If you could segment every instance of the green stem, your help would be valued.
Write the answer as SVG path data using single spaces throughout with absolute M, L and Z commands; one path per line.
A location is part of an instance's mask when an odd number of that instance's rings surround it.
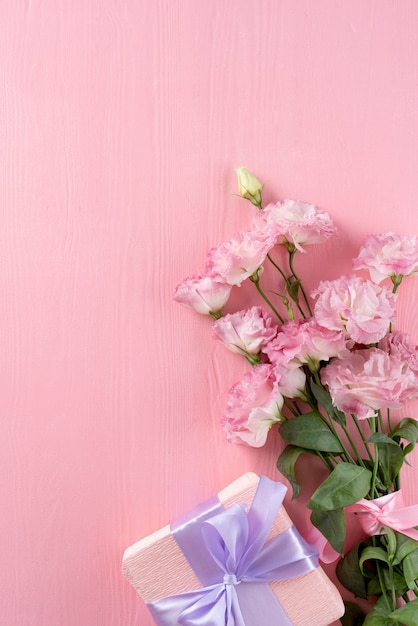
M 370 461 L 373 463 L 374 461 L 373 457 L 370 451 L 369 446 L 362 430 L 355 415 L 351 414 L 353 420 L 359 433 L 363 443 L 365 449 L 368 455 Z
M 282 277 L 285 282 L 285 283 L 288 288 L 289 282 L 289 278 L 287 278 L 284 272 L 280 267 L 273 259 L 270 254 L 267 254 L 267 257 L 274 267 L 278 270 Z M 300 305 L 299 302 L 295 301 L 298 309 L 303 318 L 307 318 L 303 309 Z
M 342 448 L 347 461 L 352 464 L 356 465 L 356 463 L 352 456 L 345 445 L 340 436 L 337 430 L 331 420 L 330 419 L 329 425 L 334 435 L 337 437 Z
M 342 448 L 343 452 L 340 456 L 347 462 L 356 465 L 356 463 L 346 447 L 334 425 L 331 420 L 328 421 L 317 408 L 313 405 L 310 406 L 314 409 L 331 431 L 338 440 Z
M 392 275 L 391 277 L 393 285 L 392 293 L 395 295 L 402 281 L 404 276 L 400 274 L 395 276 Z M 392 333 L 393 327 L 393 325 L 391 321 L 389 324 L 389 333 Z
M 387 412 L 387 420 L 389 432 L 390 433 L 392 432 L 391 419 L 390 413 L 390 409 L 388 407 Z
M 312 409 L 314 409 L 331 431 L 338 440 L 341 446 L 346 461 L 355 465 L 357 464 L 346 447 L 333 423 L 332 419 L 325 418 L 323 414 L 319 411 L 316 405 L 311 401 L 309 403 Z M 322 385 L 321 384 L 318 371 L 314 371 L 313 374 L 315 381 L 318 385 Z
M 279 272 L 283 278 L 285 282 L 286 284 L 288 280 L 284 272 L 280 267 L 273 259 L 270 254 L 269 252 L 267 255 L 267 257 L 268 259 Z
M 293 276 L 295 280 L 299 281 L 300 289 L 301 291 L 310 316 L 312 317 L 313 314 L 305 291 L 301 281 L 300 280 L 294 269 L 293 260 L 294 257 L 296 252 L 296 249 L 292 249 L 294 250 L 289 250 L 289 266 Z
M 393 285 L 392 293 L 395 294 L 400 285 L 401 284 L 404 277 L 402 274 L 399 274 L 399 275 L 391 277 Z
M 317 454 L 326 466 L 330 472 L 334 469 L 334 465 L 331 463 L 330 459 L 319 451 L 317 451 Z
M 378 493 L 376 487 L 376 481 L 379 462 L 379 453 L 377 444 L 374 444 L 374 460 L 372 476 L 371 488 L 370 492 L 373 499 L 374 494 L 378 498 Z M 370 426 L 373 434 L 377 432 L 378 430 L 377 418 L 375 417 L 369 419 Z
M 305 312 L 301 306 L 300 303 L 294 300 L 293 301 L 295 302 L 298 309 L 303 318 L 306 319 L 306 317 L 307 317 Z
M 391 562 L 389 562 L 389 577 L 391 589 L 392 600 L 392 604 L 393 610 L 396 610 L 396 594 L 394 578 L 393 571 L 393 567 Z
M 364 468 L 367 468 L 366 467 L 363 460 L 360 455 L 356 446 L 348 431 L 346 427 L 342 426 L 342 428 L 352 449 L 354 453 L 357 458 L 359 465 L 360 465 Z
M 333 453 L 327 453 L 328 455 L 329 460 L 333 462 L 335 467 L 339 462 L 340 462 Z
M 252 278 L 252 282 L 254 282 L 258 292 L 275 314 L 281 323 L 284 323 L 284 319 L 282 317 L 278 312 L 267 296 L 262 289 L 259 283 L 259 279 L 256 280 Z
M 302 415 L 303 413 L 303 412 L 298 405 L 296 399 L 292 399 L 292 403 L 297 415 Z
M 380 427 L 382 433 L 385 434 L 385 429 L 381 412 L 380 410 L 377 411 L 378 419 L 378 424 Z
M 294 409 L 295 405 L 292 405 L 287 398 L 284 398 L 284 404 L 291 413 L 295 416 L 301 415 L 300 414 L 295 408 Z
M 344 462 L 350 463 L 356 465 L 355 461 L 350 454 L 344 443 L 338 433 L 333 424 L 324 417 L 317 409 L 314 405 L 311 405 L 312 408 L 320 417 L 324 423 L 330 430 L 338 440 L 342 449 L 342 452 L 337 454 Z
M 389 610 L 392 611 L 393 609 L 389 600 L 388 596 L 386 592 L 386 588 L 385 586 L 380 562 L 376 559 L 376 568 L 379 581 L 379 584 L 382 592 L 382 596 L 386 597 L 385 598 L 385 601 Z M 377 540 L 376 536 L 372 536 L 372 545 L 377 548 Z

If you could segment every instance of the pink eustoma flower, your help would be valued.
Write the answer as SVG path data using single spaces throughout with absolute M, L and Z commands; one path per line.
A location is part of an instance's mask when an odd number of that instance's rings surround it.
M 400 331 L 394 331 L 389 333 L 380 340 L 377 347 L 386 352 L 396 357 L 400 360 L 406 362 L 412 371 L 418 376 L 418 347 L 414 345 L 410 342 L 410 338 L 408 334 Z
M 327 361 L 333 357 L 347 353 L 345 333 L 340 330 L 330 330 L 320 325 L 314 317 L 307 320 L 294 320 L 286 322 L 280 327 L 275 338 L 266 346 L 265 351 L 272 363 L 278 367 L 294 368 L 307 364 L 312 371 L 317 371 L 320 361 Z
M 249 309 L 240 311 L 226 315 L 215 322 L 213 326 L 213 332 L 214 338 L 222 343 L 231 351 L 246 356 L 252 362 L 264 347 L 276 334 L 277 328 L 271 315 L 258 306 L 255 306 Z
M 331 330 L 338 330 L 345 329 L 349 337 L 357 343 L 368 345 L 378 342 L 388 331 L 389 324 L 394 322 L 396 314 L 395 305 L 395 296 L 387 288 L 379 286 L 368 280 L 354 276 L 343 276 L 333 281 L 322 281 L 312 295 L 317 298 L 314 313 L 319 324 Z
M 373 281 L 379 283 L 388 277 L 394 278 L 406 276 L 418 273 L 418 240 L 417 236 L 401 236 L 391 232 L 385 234 L 371 235 L 367 236 L 357 258 L 353 260 L 353 268 L 357 270 L 362 268 L 368 270 Z
M 335 406 L 341 411 L 348 414 L 354 414 L 359 419 L 372 418 L 378 410 L 385 408 L 400 408 L 406 400 L 418 393 L 416 377 L 406 362 L 377 348 L 358 350 L 353 352 L 346 358 L 332 360 L 326 367 L 321 370 L 321 381 L 328 388 Z
M 332 220 L 328 214 L 319 210 L 313 205 L 293 200 L 284 200 L 286 201 L 267 205 L 263 210 L 258 212 L 254 219 L 254 229 L 263 235 L 274 239 L 275 243 L 282 244 L 305 253 L 303 246 L 322 242 L 337 232 Z
M 245 374 L 242 379 L 231 388 L 228 399 L 225 414 L 221 421 L 222 426 L 225 431 L 229 442 L 245 444 L 254 447 L 260 447 L 265 444 L 269 430 L 274 423 L 281 421 L 281 409 L 283 405 L 283 399 L 277 388 L 272 365 L 265 364 L 252 367 L 250 371 Z
M 245 232 L 240 231 L 232 238 L 229 241 L 211 249 L 208 253 L 206 267 L 206 272 L 216 280 L 225 282 L 231 285 L 240 285 L 243 281 L 251 276 L 261 267 L 265 260 L 267 254 L 274 245 L 272 241 L 251 231 Z
M 232 287 L 226 283 L 218 282 L 208 275 L 198 274 L 185 278 L 176 288 L 172 298 L 177 302 L 192 308 L 199 313 L 206 314 L 215 314 L 219 313 L 228 300 Z
M 292 368 L 280 367 L 275 367 L 275 374 L 278 389 L 281 395 L 287 398 L 299 398 L 305 401 L 308 399 L 305 391 L 306 385 L 306 375 L 301 367 Z

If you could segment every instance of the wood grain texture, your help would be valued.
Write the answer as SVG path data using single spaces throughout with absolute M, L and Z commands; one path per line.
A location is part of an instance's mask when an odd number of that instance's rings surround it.
M 418 233 L 418 115 L 417 3 L 412 0 L 299 0 L 213 0 L 203 3 L 179 0 L 1 0 L 0 35 L 0 365 L 1 621 L 3 626 L 151 626 L 149 614 L 120 572 L 124 548 L 172 520 L 248 470 L 276 477 L 274 466 L 281 444 L 273 438 L 263 451 L 228 445 L 218 425 L 228 389 L 240 377 L 246 366 L 211 341 L 210 322 L 171 302 L 172 289 L 182 278 L 201 269 L 207 250 L 248 225 L 252 212 L 236 194 L 234 168 L 244 164 L 266 182 L 265 200 L 292 197 L 312 202 L 333 214 L 341 237 L 298 260 L 311 285 L 351 269 L 350 260 L 368 231 Z M 418 283 L 410 279 L 399 299 L 399 324 L 418 342 L 416 307 Z M 408 504 L 417 501 L 417 455 L 402 480 Z M 306 521 L 297 502 L 287 508 L 302 526 Z M 250 293 L 244 285 L 233 297 L 240 302 Z

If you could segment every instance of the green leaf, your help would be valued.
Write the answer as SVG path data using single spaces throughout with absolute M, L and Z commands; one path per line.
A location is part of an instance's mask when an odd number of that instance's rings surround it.
M 401 623 L 406 626 L 418 626 L 418 599 L 409 602 L 389 614 L 388 616 L 391 621 L 397 624 Z
M 386 595 L 384 596 L 382 595 L 378 600 L 371 610 L 367 615 L 365 620 L 362 626 L 388 626 L 389 622 L 388 617 L 392 611 L 390 598 Z
M 288 293 L 291 299 L 297 304 L 299 303 L 299 299 L 298 294 L 301 283 L 299 279 L 292 282 L 288 280 L 286 284 L 287 290 Z
M 366 561 L 371 560 L 378 560 L 383 562 L 387 565 L 389 562 L 387 552 L 383 548 L 375 547 L 370 546 L 364 549 L 361 556 L 359 560 L 359 567 L 363 573 L 363 566 Z
M 314 510 L 311 514 L 310 518 L 313 525 L 324 535 L 331 545 L 339 554 L 343 554 L 346 531 L 346 526 L 344 510 L 342 509 L 336 509 L 331 511 Z
M 372 474 L 370 471 L 362 467 L 348 463 L 340 462 L 333 470 L 328 477 L 317 489 L 313 494 L 307 506 L 312 509 L 325 510 L 331 510 L 345 507 L 355 503 L 362 498 L 366 496 L 370 489 Z
M 353 593 L 355 597 L 367 598 L 367 582 L 360 569 L 359 562 L 359 554 L 365 544 L 361 543 L 348 552 L 338 563 L 336 568 L 336 572 L 338 579 L 344 587 Z
M 410 443 L 403 449 L 404 457 L 405 457 L 414 449 L 414 445 Z M 404 461 L 407 465 L 411 466 L 409 462 L 405 459 Z
M 319 385 L 312 379 L 310 384 L 312 392 L 315 398 L 319 404 L 321 404 L 328 414 L 334 409 L 331 397 L 329 392 L 325 390 L 322 386 Z
M 331 415 L 335 421 L 345 428 L 346 425 L 346 419 L 345 414 L 341 411 L 334 407 L 334 411 Z
M 404 577 L 400 574 L 396 572 L 393 572 L 393 579 L 395 590 L 396 596 L 400 597 L 405 594 L 408 590 L 408 586 L 406 585 Z M 367 589 L 367 593 L 370 597 L 370 595 L 381 595 L 382 591 L 379 578 L 378 576 L 374 576 L 369 582 Z M 390 591 L 392 588 L 392 582 L 391 582 L 388 569 L 383 569 L 382 574 L 383 581 L 385 590 Z
M 407 555 L 402 561 L 404 577 L 409 589 L 418 591 L 418 589 L 415 581 L 418 579 L 418 549 L 417 549 Z
M 316 384 L 314 380 L 311 380 L 311 389 L 314 396 L 318 403 L 325 409 L 326 413 L 332 417 L 336 422 L 345 427 L 346 425 L 346 421 L 345 414 L 339 410 L 333 405 L 331 395 L 320 385 Z
M 403 418 L 399 423 L 392 432 L 392 436 L 400 439 L 404 439 L 411 443 L 413 447 L 417 443 L 418 439 L 418 422 L 411 418 Z
M 404 461 L 404 455 L 402 449 L 398 446 L 391 446 L 378 443 L 377 445 L 379 453 L 379 466 L 384 469 L 388 479 L 387 488 L 391 487 L 399 473 Z
M 385 534 L 387 541 L 387 548 L 386 548 L 388 555 L 389 562 L 393 563 L 395 556 L 397 548 L 397 536 L 395 532 L 390 528 L 386 526 L 383 526 Z
M 334 435 L 318 413 L 313 412 L 289 419 L 280 426 L 280 434 L 285 441 L 299 447 L 326 452 L 341 453 L 343 450 L 337 437 Z
M 363 612 L 359 606 L 352 602 L 348 601 L 344 601 L 345 609 L 345 613 L 340 619 L 342 626 L 362 626 L 364 621 L 365 616 Z
M 413 551 L 418 549 L 418 541 L 415 540 L 401 533 L 396 533 L 397 537 L 397 549 L 393 563 L 395 565 L 401 563 L 406 556 Z
M 378 443 L 395 445 L 395 446 L 399 447 L 398 443 L 383 433 L 375 433 L 366 441 L 373 443 Z
M 277 461 L 277 468 L 282 475 L 290 482 L 293 492 L 292 499 L 296 498 L 300 494 L 301 486 L 297 481 L 295 471 L 295 465 L 300 455 L 307 452 L 312 454 L 312 451 L 300 447 L 289 445 L 282 452 Z

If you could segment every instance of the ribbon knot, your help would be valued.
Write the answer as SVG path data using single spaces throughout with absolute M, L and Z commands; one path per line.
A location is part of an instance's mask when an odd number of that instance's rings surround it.
M 418 530 L 414 528 L 418 523 L 418 505 L 414 505 L 405 507 L 403 503 L 402 491 L 400 490 L 372 500 L 362 499 L 358 502 L 347 507 L 347 511 L 358 514 L 359 523 L 364 531 L 370 536 L 384 533 L 384 526 L 388 527 L 412 538 L 418 541 Z
M 226 585 L 230 585 L 235 586 L 241 582 L 242 581 L 238 580 L 235 574 L 225 574 L 223 578 L 223 584 Z

